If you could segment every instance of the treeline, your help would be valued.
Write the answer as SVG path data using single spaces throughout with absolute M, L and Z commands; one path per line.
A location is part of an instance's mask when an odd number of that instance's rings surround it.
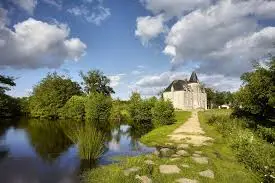
M 230 106 L 232 106 L 234 99 L 234 93 L 227 91 L 218 91 L 212 88 L 205 88 L 205 90 L 207 94 L 207 108 L 210 109 L 218 108 L 220 106 L 226 104 Z

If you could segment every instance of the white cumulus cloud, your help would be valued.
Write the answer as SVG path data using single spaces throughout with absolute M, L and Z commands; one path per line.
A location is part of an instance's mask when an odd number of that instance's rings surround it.
M 69 38 L 70 33 L 70 29 L 66 25 L 58 23 L 51 24 L 30 18 L 24 21 L 18 23 L 14 25 L 12 29 L 6 26 L 4 21 L 0 17 L 1 22 L 0 23 L 0 39 L 3 43 L 0 47 L 0 56 L 1 54 L 0 66 L 4 67 L 23 68 L 38 68 L 43 67 L 54 68 L 58 67 L 63 64 L 67 60 L 73 60 L 77 61 L 79 58 L 85 54 L 86 45 L 77 38 Z
M 136 36 L 139 37 L 144 45 L 148 43 L 151 39 L 155 38 L 160 34 L 164 32 L 165 32 L 164 19 L 162 15 L 160 15 L 153 17 L 149 16 L 143 17 L 138 17 L 136 21 L 137 21 L 137 27 L 135 33 Z
M 108 76 L 108 77 L 110 80 L 111 81 L 110 86 L 112 87 L 116 87 L 120 85 L 121 83 L 122 78 L 126 75 L 124 74 L 119 74 L 115 75 Z

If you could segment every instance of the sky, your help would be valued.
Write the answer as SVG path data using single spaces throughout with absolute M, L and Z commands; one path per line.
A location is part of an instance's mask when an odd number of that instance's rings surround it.
M 79 71 L 87 72 L 92 69 L 99 69 L 111 79 L 111 85 L 115 91 L 114 97 L 127 99 L 133 91 L 138 91 L 144 96 L 154 96 L 166 87 L 175 79 L 184 79 L 190 77 L 192 71 L 196 71 L 201 82 L 220 91 L 236 91 L 241 86 L 240 75 L 253 69 L 252 64 L 254 60 L 264 61 L 270 54 L 275 54 L 275 1 L 262 0 L 124 0 L 0 0 L 0 74 L 16 77 L 16 85 L 8 94 L 18 97 L 30 95 L 33 87 L 50 72 L 55 72 L 70 77 L 73 81 L 81 82 Z

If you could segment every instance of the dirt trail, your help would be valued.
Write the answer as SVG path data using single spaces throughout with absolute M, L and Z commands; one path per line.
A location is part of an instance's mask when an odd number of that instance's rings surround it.
M 198 112 L 193 110 L 191 118 L 189 118 L 187 122 L 186 122 L 178 128 L 170 135 L 169 136 L 171 141 L 178 143 L 185 143 L 196 146 L 208 145 L 213 139 L 204 135 L 205 133 L 201 127 L 200 126 L 199 120 L 198 117 Z

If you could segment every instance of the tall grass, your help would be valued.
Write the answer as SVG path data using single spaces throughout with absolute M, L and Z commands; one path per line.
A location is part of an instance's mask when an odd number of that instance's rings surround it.
M 275 173 L 275 149 L 274 145 L 267 142 L 265 138 L 258 135 L 258 130 L 254 130 L 249 128 L 249 122 L 245 119 L 236 118 L 231 116 L 230 112 L 218 111 L 208 111 L 203 113 L 205 119 L 208 124 L 215 127 L 227 140 L 229 144 L 233 149 L 238 161 L 242 162 L 246 167 L 252 170 L 257 173 L 262 177 L 264 182 L 271 182 L 275 181 L 274 177 Z
M 69 129 L 67 132 L 68 137 L 76 144 L 78 145 L 78 149 L 79 155 L 81 159 L 90 160 L 96 160 L 101 157 L 104 152 L 105 148 L 105 139 L 106 141 L 105 135 L 98 130 L 93 126 L 88 124 L 82 125 L 84 126 Z

